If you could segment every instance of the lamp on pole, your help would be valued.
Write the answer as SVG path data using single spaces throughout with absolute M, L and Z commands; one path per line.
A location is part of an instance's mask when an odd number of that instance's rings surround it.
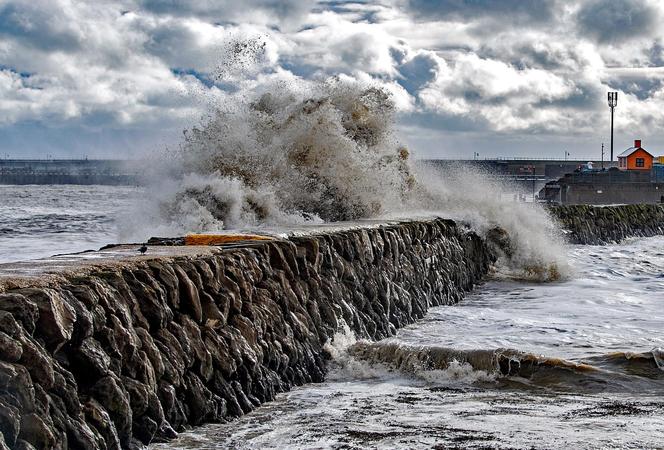
M 614 110 L 617 104 L 618 92 L 612 91 L 614 92 L 608 92 L 608 103 L 611 113 L 611 130 L 610 151 L 610 161 L 613 161 L 614 137 Z

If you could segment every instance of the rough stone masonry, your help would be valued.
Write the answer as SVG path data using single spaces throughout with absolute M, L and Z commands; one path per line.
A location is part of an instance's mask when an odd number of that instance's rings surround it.
M 630 204 L 628 205 L 600 206 L 586 205 L 575 205 L 555 206 L 548 208 L 552 215 L 566 232 L 568 241 L 575 244 L 605 244 L 620 241 L 628 237 L 646 237 L 664 234 L 664 205 L 652 204 Z
M 397 329 L 422 317 L 430 306 L 457 302 L 487 271 L 495 256 L 482 239 L 449 220 L 436 220 L 395 223 L 211 248 L 188 254 L 133 256 L 110 261 L 84 263 L 82 267 L 0 277 L 0 449 L 130 449 L 174 437 L 177 431 L 207 422 L 222 421 L 248 412 L 294 385 L 324 380 L 326 355 L 322 348 L 345 323 L 357 336 L 375 340 L 392 335 Z

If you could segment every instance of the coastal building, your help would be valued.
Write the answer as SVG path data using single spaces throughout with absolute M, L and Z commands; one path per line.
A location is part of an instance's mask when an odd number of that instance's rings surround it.
M 613 167 L 606 170 L 598 170 L 588 166 L 566 174 L 558 180 L 548 182 L 539 192 L 540 201 L 563 204 L 593 204 L 597 205 L 608 204 L 664 203 L 664 166 L 660 165 L 661 157 L 656 158 L 641 146 L 641 140 L 635 140 L 634 145 L 618 155 L 618 168 Z
M 652 169 L 654 156 L 644 149 L 641 145 L 641 140 L 634 140 L 634 146 L 627 149 L 618 156 L 619 165 L 618 166 L 620 170 L 648 170 Z

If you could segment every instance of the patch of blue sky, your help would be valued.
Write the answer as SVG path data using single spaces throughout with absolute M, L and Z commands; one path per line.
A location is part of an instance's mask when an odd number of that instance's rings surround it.
M 21 71 L 13 67 L 0 64 L 0 71 L 6 71 L 11 72 L 20 76 L 21 78 L 26 79 L 31 78 L 34 74 L 34 73 L 23 71 Z
M 208 76 L 208 75 L 193 69 L 177 68 L 170 68 L 171 72 L 175 75 L 179 77 L 188 76 L 192 76 L 198 80 L 204 85 L 209 88 L 216 85 L 215 81 Z

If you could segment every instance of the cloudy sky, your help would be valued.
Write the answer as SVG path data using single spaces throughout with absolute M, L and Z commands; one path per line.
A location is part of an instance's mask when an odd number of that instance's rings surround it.
M 177 144 L 183 129 L 196 122 L 215 101 L 223 101 L 225 93 L 248 83 L 276 77 L 323 78 L 337 73 L 381 85 L 392 92 L 399 109 L 399 136 L 421 157 L 472 157 L 474 151 L 484 157 L 520 155 L 562 157 L 566 149 L 577 157 L 599 156 L 600 143 L 609 141 L 608 89 L 620 91 L 616 120 L 616 154 L 639 137 L 647 148 L 664 155 L 664 1 L 654 0 L 387 0 L 374 2 L 245 0 L 0 0 L 0 157 L 129 157 Z M 253 51 L 237 52 L 238 45 Z

